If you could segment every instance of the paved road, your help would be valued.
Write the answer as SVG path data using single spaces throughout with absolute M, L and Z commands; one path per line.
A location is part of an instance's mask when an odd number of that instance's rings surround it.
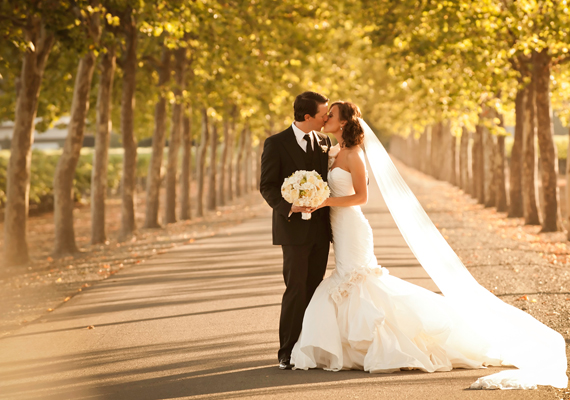
M 0 398 L 13 399 L 231 399 L 236 398 L 281 399 L 286 398 L 319 399 L 547 399 L 550 395 L 544 391 L 469 391 L 465 389 L 478 377 L 496 370 L 455 370 L 451 372 L 428 374 L 415 371 L 373 375 L 359 371 L 279 371 L 275 359 L 278 346 L 278 319 L 280 299 L 284 289 L 281 273 L 281 249 L 271 245 L 270 213 L 268 208 L 260 216 L 228 229 L 215 236 L 175 249 L 144 264 L 125 270 L 85 291 L 42 319 L 0 340 Z M 405 245 L 378 193 L 373 190 L 366 214 L 374 229 L 377 258 L 392 274 L 433 290 L 437 290 Z M 335 266 L 331 254 L 330 269 Z

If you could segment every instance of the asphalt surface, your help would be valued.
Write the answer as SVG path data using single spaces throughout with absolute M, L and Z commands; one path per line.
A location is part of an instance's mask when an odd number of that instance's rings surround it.
M 554 398 L 543 389 L 531 391 L 471 391 L 466 388 L 479 377 L 495 372 L 499 369 L 459 370 L 433 374 L 411 371 L 388 374 L 370 374 L 360 371 L 280 371 L 277 367 L 279 305 L 284 288 L 281 272 L 281 248 L 271 245 L 271 227 L 270 210 L 268 206 L 259 216 L 217 234 L 158 256 L 143 264 L 124 270 L 84 291 L 51 313 L 0 340 L 0 399 L 225 399 L 244 398 L 267 399 L 540 399 Z M 391 274 L 433 290 L 437 289 L 406 246 L 374 185 L 371 181 L 371 196 L 365 212 L 374 230 L 376 254 L 381 264 L 389 269 Z M 332 251 L 327 274 L 335 266 Z

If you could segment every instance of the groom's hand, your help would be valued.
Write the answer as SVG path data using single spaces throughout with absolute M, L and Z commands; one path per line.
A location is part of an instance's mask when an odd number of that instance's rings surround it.
M 298 212 L 310 213 L 315 210 L 314 209 L 314 208 L 298 206 L 293 205 L 291 208 L 291 212 L 293 213 Z

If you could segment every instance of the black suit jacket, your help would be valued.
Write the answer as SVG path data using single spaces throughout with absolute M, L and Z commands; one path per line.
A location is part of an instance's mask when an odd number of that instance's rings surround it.
M 306 170 L 305 152 L 301 149 L 297 141 L 292 126 L 285 130 L 266 139 L 261 161 L 261 171 L 260 190 L 263 197 L 273 209 L 273 245 L 304 245 L 311 239 L 308 235 L 309 231 L 323 233 L 328 241 L 332 239 L 329 216 L 329 207 L 325 207 L 313 212 L 311 220 L 306 221 L 301 219 L 301 213 L 293 213 L 288 217 L 292 205 L 283 199 L 281 192 L 281 187 L 285 179 L 298 170 Z M 331 147 L 331 142 L 328 136 L 315 132 L 319 140 L 315 145 L 315 169 L 326 182 L 328 169 L 328 151 L 324 151 L 321 146 Z

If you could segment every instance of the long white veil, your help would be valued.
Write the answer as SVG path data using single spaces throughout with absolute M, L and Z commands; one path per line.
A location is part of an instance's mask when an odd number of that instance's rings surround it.
M 364 144 L 367 158 L 384 200 L 402 235 L 419 262 L 433 280 L 446 298 L 450 299 L 454 307 L 472 323 L 472 330 L 488 341 L 489 347 L 486 351 L 489 358 L 501 360 L 503 365 L 511 365 L 519 368 L 507 370 L 481 378 L 470 386 L 474 389 L 482 388 L 523 389 L 536 388 L 536 385 L 549 385 L 560 388 L 567 388 L 568 380 L 566 373 L 567 363 L 564 338 L 558 333 L 522 311 L 505 303 L 480 285 L 473 277 L 434 225 L 395 167 L 386 151 L 374 133 L 364 120 L 360 119 L 360 123 L 364 131 Z

